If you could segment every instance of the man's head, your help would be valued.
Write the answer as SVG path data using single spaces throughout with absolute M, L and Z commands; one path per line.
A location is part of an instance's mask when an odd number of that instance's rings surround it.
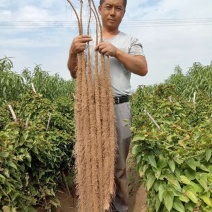
M 123 0 L 123 3 L 125 10 L 127 5 L 127 0 Z M 99 5 L 101 6 L 104 2 L 106 0 L 100 0 Z
M 100 0 L 99 12 L 100 14 L 101 15 L 103 28 L 104 28 L 111 31 L 112 30 L 114 31 L 118 30 L 118 29 L 123 17 L 124 17 L 127 0 Z

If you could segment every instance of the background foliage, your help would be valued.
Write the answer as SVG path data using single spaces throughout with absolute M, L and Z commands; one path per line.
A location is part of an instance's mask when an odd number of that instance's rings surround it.
M 61 174 L 73 174 L 74 168 L 74 157 L 73 150 L 75 129 L 74 125 L 73 96 L 73 83 L 60 80 L 57 76 L 53 77 L 39 69 L 36 69 L 34 76 L 30 78 L 30 83 L 33 82 L 36 86 L 39 82 L 39 76 L 43 79 L 39 88 L 46 96 L 32 92 L 28 81 L 20 75 L 16 74 L 11 71 L 12 64 L 10 60 L 5 59 L 1 61 L 1 73 L 3 77 L 1 80 L 1 88 L 5 86 L 5 94 L 1 100 L 0 115 L 0 211 L 34 211 L 33 206 L 41 206 L 47 209 L 54 205 L 56 206 L 60 204 L 55 195 L 58 185 L 62 183 L 62 179 Z M 10 103 L 17 117 L 16 121 L 13 119 L 8 107 Z M 42 87 L 46 87 L 46 82 L 49 89 L 42 89 Z M 46 75 L 46 79 L 41 77 Z M 50 88 L 52 82 L 54 86 Z M 57 89 L 57 85 L 62 87 Z M 14 84 L 12 88 L 10 84 Z M 70 85 L 68 89 L 65 88 Z
M 195 62 L 188 73 L 184 74 L 179 66 L 175 68 L 174 72 L 164 84 L 151 86 L 140 86 L 132 96 L 133 124 L 132 130 L 133 134 L 133 154 L 137 163 L 137 169 L 148 192 L 147 211 L 212 211 L 212 132 L 211 124 L 212 112 L 212 101 L 211 97 L 212 91 L 211 83 L 212 79 L 212 65 L 204 66 Z M 55 194 L 58 186 L 62 181 L 61 173 L 73 175 L 74 157 L 73 149 L 75 129 L 74 124 L 74 81 L 66 81 L 57 75 L 51 76 L 37 65 L 32 72 L 25 68 L 20 75 L 10 70 L 14 67 L 10 58 L 2 58 L 0 62 L 0 211 L 33 211 L 35 205 L 41 205 L 46 208 L 59 204 Z M 13 108 L 18 120 L 14 120 L 8 107 L 9 103 Z M 35 88 L 36 92 L 32 92 L 32 82 Z
M 11 59 L 6 57 L 1 59 L 0 60 L 0 106 L 3 102 L 7 102 L 13 100 L 18 100 L 27 92 L 32 89 L 32 83 L 38 93 L 42 94 L 42 96 L 51 100 L 56 100 L 54 99 L 63 96 L 69 98 L 73 93 L 75 85 L 75 81 L 71 80 L 65 80 L 56 73 L 53 77 L 47 72 L 42 70 L 40 65 L 36 65 L 33 71 L 28 70 L 30 69 L 25 69 L 19 74 L 12 71 L 13 65 Z
M 212 67 L 208 66 L 204 67 L 196 62 L 185 77 L 181 71 L 178 71 L 167 80 L 166 84 L 149 87 L 139 88 L 132 98 L 132 104 L 134 116 L 134 123 L 132 128 L 133 134 L 133 153 L 137 161 L 137 168 L 148 192 L 148 211 L 177 211 L 181 212 L 194 211 L 212 211 L 212 130 L 211 126 L 212 110 L 211 85 Z

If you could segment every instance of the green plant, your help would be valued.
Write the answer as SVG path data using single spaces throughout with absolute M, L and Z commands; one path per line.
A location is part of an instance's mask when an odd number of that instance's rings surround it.
M 0 106 L 3 102 L 8 101 L 10 101 L 18 98 L 22 95 L 25 88 L 24 82 L 21 76 L 11 71 L 12 67 L 13 69 L 13 64 L 11 60 L 9 58 L 5 57 L 5 58 L 0 59 Z
M 211 85 L 212 77 L 212 64 L 205 66 L 201 65 L 201 64 L 196 62 L 193 65 L 186 74 L 187 75 L 184 75 L 180 66 L 176 66 L 175 69 L 174 74 L 173 74 L 166 80 L 166 84 L 170 84 L 174 85 L 175 92 L 179 95 L 188 98 L 193 98 L 194 93 L 197 92 L 203 92 L 210 96 L 212 95 L 212 83 Z
M 69 98 L 71 98 L 74 92 L 75 86 L 75 80 L 65 80 L 57 74 L 52 76 L 46 71 L 42 70 L 40 65 L 36 65 L 33 71 L 31 71 L 28 69 L 24 69 L 21 74 L 17 74 L 16 72 L 12 71 L 13 65 L 12 60 L 6 57 L 1 59 L 0 60 L 0 106 L 5 102 L 14 101 L 20 100 L 24 94 L 32 90 L 33 85 L 35 89 L 35 92 L 39 93 L 43 95 L 43 97 L 47 98 L 53 101 L 54 100 L 62 96 Z
M 3 110 L 5 119 L 7 123 L 2 125 L 2 129 L 0 132 L 0 210 L 7 211 L 7 210 L 20 211 L 29 211 L 33 210 L 32 206 L 39 205 L 47 209 L 53 205 L 57 206 L 59 203 L 55 195 L 57 185 L 62 181 L 61 172 L 68 172 L 72 170 L 74 161 L 73 155 L 74 133 L 73 106 L 73 99 L 68 99 L 60 98 L 53 103 L 49 100 L 44 98 L 39 94 L 29 93 L 23 96 L 22 101 L 12 103 L 13 108 L 18 118 L 16 122 L 11 120 L 11 116 L 5 106 Z
M 164 85 L 159 85 L 152 89 L 140 88 L 133 96 L 132 102 L 134 115 L 133 140 L 133 154 L 137 161 L 137 168 L 142 178 L 148 192 L 148 211 L 204 211 L 211 211 L 212 209 L 212 150 L 212 140 L 211 117 L 212 112 L 211 101 L 211 97 L 204 94 L 198 93 L 195 103 L 190 102 L 181 96 L 176 95 L 177 92 L 174 86 Z

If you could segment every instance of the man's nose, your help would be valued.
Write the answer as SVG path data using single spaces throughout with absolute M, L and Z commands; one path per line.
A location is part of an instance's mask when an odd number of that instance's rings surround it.
M 114 17 L 115 13 L 115 8 L 113 8 L 115 7 L 111 8 L 110 15 L 113 15 Z

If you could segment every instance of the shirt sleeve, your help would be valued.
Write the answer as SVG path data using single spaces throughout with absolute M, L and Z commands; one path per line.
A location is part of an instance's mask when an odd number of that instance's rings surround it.
M 140 55 L 145 56 L 143 49 L 143 46 L 142 45 L 137 38 L 132 38 L 131 41 L 131 45 L 129 50 L 129 54 L 136 56 L 134 55 Z

